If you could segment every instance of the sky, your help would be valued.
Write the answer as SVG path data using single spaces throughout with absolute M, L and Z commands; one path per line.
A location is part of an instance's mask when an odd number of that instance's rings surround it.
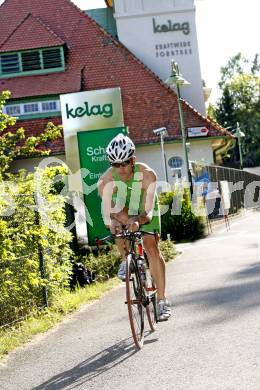
M 214 103 L 219 95 L 217 84 L 220 79 L 220 67 L 225 65 L 229 57 L 241 52 L 248 58 L 253 58 L 254 54 L 260 53 L 260 25 L 259 21 L 260 7 L 260 0 L 195 0 L 196 10 L 196 21 L 200 60 L 202 77 L 205 81 L 207 86 L 211 87 L 212 91 L 210 101 Z M 84 9 L 100 8 L 105 6 L 104 0 L 72 0 L 79 8 Z M 0 0 L 0 5 L 3 1 L 4 0 Z

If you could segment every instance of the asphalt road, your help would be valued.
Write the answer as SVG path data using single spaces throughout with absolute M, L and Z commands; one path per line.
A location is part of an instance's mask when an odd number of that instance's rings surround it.
M 100 301 L 87 306 L 67 319 L 53 330 L 44 335 L 36 337 L 34 341 L 12 353 L 0 363 L 0 390 L 87 389 L 137 390 L 141 389 L 230 390 L 260 390 L 260 212 L 253 212 L 232 222 L 230 231 L 226 232 L 223 226 L 218 228 L 209 238 L 181 246 L 183 252 L 176 260 L 167 265 L 168 295 L 172 303 L 173 315 L 170 321 L 160 324 L 154 334 L 146 334 L 144 347 L 140 352 L 136 352 L 131 338 L 124 299 L 124 288 L 123 284 L 103 297 Z

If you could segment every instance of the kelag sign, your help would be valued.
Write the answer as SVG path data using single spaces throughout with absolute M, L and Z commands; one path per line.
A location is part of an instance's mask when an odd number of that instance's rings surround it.
M 85 168 L 86 175 L 83 179 L 85 184 L 84 202 L 87 208 L 89 216 L 92 220 L 87 221 L 88 235 L 89 243 L 91 244 L 95 243 L 95 239 L 97 236 L 101 238 L 107 235 L 108 231 L 105 227 L 101 213 L 101 201 L 98 195 L 96 184 L 101 175 L 108 169 L 109 163 L 106 157 L 105 149 L 109 142 L 120 132 L 127 134 L 127 130 L 124 126 L 119 128 L 114 128 L 90 131 L 80 132 L 77 134 L 78 140 L 80 159 L 80 164 L 81 168 Z
M 79 204 L 75 205 L 76 215 L 81 216 L 77 220 L 76 228 L 78 238 L 86 243 L 86 226 L 82 220 L 82 216 L 86 215 L 88 242 L 93 244 L 96 236 L 101 236 L 106 235 L 107 231 L 104 225 L 101 213 L 101 202 L 97 194 L 96 184 L 100 176 L 108 168 L 108 164 L 105 153 L 105 149 L 110 140 L 121 131 L 125 132 L 121 96 L 121 91 L 118 86 L 117 88 L 113 88 L 97 90 L 66 94 L 60 96 L 65 147 L 66 161 L 71 173 L 68 178 L 68 182 L 70 191 L 75 191 L 82 200 L 84 199 L 85 207 L 87 211 Z M 80 168 L 85 168 L 81 171 L 82 177 L 82 182 L 77 174 Z

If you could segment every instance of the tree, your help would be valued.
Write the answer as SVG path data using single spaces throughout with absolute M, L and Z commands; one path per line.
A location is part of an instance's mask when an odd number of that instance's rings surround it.
M 3 109 L 6 102 L 12 94 L 8 91 L 3 91 L 0 95 L 0 180 L 5 177 L 10 167 L 11 162 L 18 157 L 31 156 L 45 156 L 50 154 L 50 150 L 46 149 L 45 144 L 48 141 L 52 141 L 60 137 L 61 135 L 62 126 L 57 126 L 50 122 L 47 125 L 45 130 L 40 135 L 27 137 L 26 138 L 25 129 L 21 127 L 15 131 L 9 131 L 7 130 L 16 124 L 16 118 L 15 118 L 3 113 Z
M 235 128 L 236 122 L 235 104 L 234 99 L 232 95 L 228 86 L 225 86 L 223 90 L 222 96 L 218 104 L 218 106 L 215 110 L 215 114 L 217 121 L 227 127 L 231 128 Z
M 229 59 L 227 65 L 221 68 L 221 79 L 218 85 L 222 93 L 222 95 L 213 109 L 211 106 L 211 115 L 214 114 L 216 119 L 221 125 L 230 130 L 235 130 L 237 121 L 239 122 L 241 130 L 245 133 L 245 137 L 242 141 L 244 158 L 244 163 L 251 166 L 260 165 L 260 81 L 259 73 L 260 69 L 259 55 L 255 55 L 253 62 L 245 58 L 239 53 Z M 230 161 L 236 164 L 238 159 L 238 154 L 235 149 L 232 154 Z

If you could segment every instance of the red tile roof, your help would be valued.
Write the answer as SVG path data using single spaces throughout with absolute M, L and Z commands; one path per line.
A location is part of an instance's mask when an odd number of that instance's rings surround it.
M 176 94 L 169 88 L 149 69 L 125 47 L 114 39 L 95 22 L 68 0 L 7 0 L 0 6 L 0 20 L 1 30 L 0 43 L 5 42 L 12 32 L 24 19 L 28 13 L 39 19 L 55 33 L 68 46 L 68 52 L 66 56 L 66 71 L 63 73 L 0 79 L 0 89 L 9 89 L 14 97 L 51 95 L 59 93 L 76 92 L 80 90 L 91 90 L 121 86 L 125 124 L 130 128 L 130 135 L 136 143 L 158 142 L 152 131 L 156 127 L 166 126 L 171 140 L 180 138 L 178 109 Z M 183 101 L 184 120 L 186 127 L 206 126 L 210 129 L 208 137 L 230 135 L 222 127 L 201 115 L 187 103 Z M 39 38 L 44 46 L 42 38 L 34 35 L 29 43 L 37 46 Z
M 32 15 L 29 12 L 24 19 L 11 33 L 2 43 L 0 47 L 0 52 L 8 52 L 29 49 L 48 47 L 59 46 L 64 45 L 64 41 L 60 38 L 38 18 L 36 18 Z M 37 37 L 37 40 L 34 38 Z
M 12 98 L 18 98 L 35 96 L 56 95 L 72 92 L 76 92 L 80 91 L 81 87 L 81 73 L 76 66 L 72 67 L 71 65 L 70 72 L 70 76 L 69 78 L 67 72 L 63 72 L 51 73 L 44 75 L 27 76 L 11 78 L 1 79 L 0 77 L 0 90 L 10 90 L 12 94 Z
M 49 118 L 41 119 L 27 120 L 23 120 L 17 121 L 15 125 L 12 128 L 13 131 L 15 131 L 19 128 L 22 127 L 25 129 L 25 133 L 27 137 L 33 136 L 41 133 L 45 130 L 47 122 L 51 122 L 56 125 L 60 125 L 61 123 L 61 118 L 59 117 L 53 117 Z M 51 143 L 47 142 L 45 146 L 46 150 L 51 149 L 53 153 L 58 154 L 64 153 L 64 140 L 63 136 Z M 43 148 L 40 149 L 44 149 L 44 146 Z

